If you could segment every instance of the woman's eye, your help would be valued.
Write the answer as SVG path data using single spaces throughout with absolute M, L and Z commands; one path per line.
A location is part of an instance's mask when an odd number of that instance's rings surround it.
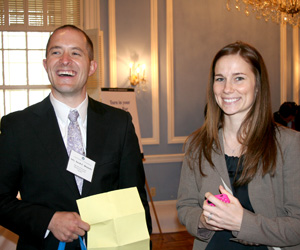
M 224 81 L 224 78 L 218 77 L 219 78 L 215 78 L 215 82 L 220 82 Z
M 244 77 L 238 76 L 240 77 L 236 77 L 237 82 L 238 81 L 241 81 L 245 79 Z

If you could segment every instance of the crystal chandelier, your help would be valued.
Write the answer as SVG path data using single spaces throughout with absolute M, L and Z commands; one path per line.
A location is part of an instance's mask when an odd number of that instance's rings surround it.
M 276 23 L 288 23 L 292 25 L 300 27 L 300 2 L 297 0 L 227 0 L 226 6 L 227 10 L 235 9 L 239 11 L 243 10 L 247 17 L 251 12 L 255 15 L 257 19 L 263 19 L 266 21 L 270 20 Z

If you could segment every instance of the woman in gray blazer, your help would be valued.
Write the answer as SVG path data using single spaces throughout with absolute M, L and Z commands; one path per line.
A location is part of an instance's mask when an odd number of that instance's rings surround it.
M 248 44 L 241 42 L 237 42 L 226 46 L 217 53 L 212 63 L 209 83 L 207 90 L 207 110 L 205 122 L 202 127 L 189 136 L 187 141 L 178 194 L 177 210 L 180 221 L 195 238 L 193 249 L 235 249 L 300 249 L 300 166 L 299 162 L 300 144 L 300 133 L 276 124 L 272 117 L 269 82 L 266 68 L 263 59 L 257 50 Z M 223 202 L 213 195 L 221 194 L 229 198 L 229 203 Z

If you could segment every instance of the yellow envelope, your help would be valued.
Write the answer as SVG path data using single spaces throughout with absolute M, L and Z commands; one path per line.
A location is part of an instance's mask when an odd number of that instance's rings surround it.
M 77 200 L 77 203 L 82 220 L 90 224 L 90 230 L 88 233 L 87 241 L 88 250 L 150 250 L 150 238 L 147 227 L 144 208 L 141 201 L 136 187 L 133 187 L 109 192 L 91 196 Z

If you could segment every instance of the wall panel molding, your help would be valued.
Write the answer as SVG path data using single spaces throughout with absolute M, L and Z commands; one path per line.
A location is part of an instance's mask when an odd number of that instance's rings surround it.
M 281 23 L 280 26 L 280 103 L 286 102 L 287 100 L 287 37 L 286 24 Z
M 157 213 L 159 217 L 159 221 L 161 229 L 163 233 L 168 233 L 175 232 L 186 231 L 186 228 L 179 222 L 177 214 L 176 204 L 177 200 L 167 200 L 163 201 L 154 201 L 154 206 Z M 153 219 L 152 224 L 153 230 L 152 234 L 153 233 L 159 233 L 159 229 L 157 223 L 157 221 Z M 149 202 L 151 217 L 154 218 L 155 215 L 151 202 Z
M 116 40 L 116 25 L 115 6 L 115 0 L 109 0 L 108 5 L 108 12 L 109 25 L 108 23 L 109 29 L 109 77 L 110 87 L 117 87 L 117 69 Z
M 88 1 L 83 1 L 83 6 L 84 16 L 83 14 L 84 20 L 84 29 L 88 30 L 91 29 L 100 29 L 100 14 L 99 16 L 100 8 L 100 1 L 98 0 L 90 0 Z
M 145 155 L 145 160 L 144 164 L 152 164 L 169 163 L 182 162 L 184 157 L 184 156 L 183 152 L 182 154 L 168 154 L 150 155 Z
M 299 30 L 298 26 L 294 26 L 293 29 L 293 101 L 297 103 L 299 106 L 299 81 L 300 77 L 299 70 L 300 65 L 299 54 Z
M 280 27 L 280 73 L 281 77 L 280 82 L 280 103 L 284 103 L 284 102 L 288 101 L 288 74 L 287 67 L 288 63 L 287 52 L 287 39 L 288 41 L 287 33 L 287 29 L 286 24 L 281 24 Z M 299 68 L 300 64 L 299 55 L 299 28 L 294 26 L 293 25 L 292 42 L 292 67 L 293 67 L 292 71 L 293 75 L 292 90 L 293 95 L 292 97 L 293 101 L 299 104 L 299 75 L 300 77 Z
M 152 106 L 152 137 L 146 138 L 141 138 L 142 145 L 152 145 L 160 143 L 159 113 L 159 76 L 158 53 L 158 19 L 157 0 L 150 0 L 150 9 L 151 13 L 150 17 L 151 27 L 151 84 Z M 116 11 L 115 0 L 109 0 L 109 71 L 110 87 L 117 87 L 117 52 L 116 43 L 117 39 L 116 30 Z
M 158 19 L 157 0 L 150 0 L 151 12 L 151 73 L 152 107 L 152 138 L 141 138 L 142 145 L 148 145 L 159 144 L 160 142 L 159 113 L 160 115 L 159 108 L 159 74 L 158 51 Z
M 174 45 L 173 22 L 173 0 L 167 0 L 166 5 L 166 12 L 167 10 L 166 17 L 167 21 L 166 22 L 166 35 L 167 33 L 166 42 L 167 42 L 166 47 L 167 60 L 166 64 L 167 70 L 167 110 L 168 114 L 167 117 L 168 123 L 168 143 L 171 144 L 180 143 L 184 143 L 186 136 L 175 136 L 175 121 L 174 116 L 175 112 L 174 103 Z

